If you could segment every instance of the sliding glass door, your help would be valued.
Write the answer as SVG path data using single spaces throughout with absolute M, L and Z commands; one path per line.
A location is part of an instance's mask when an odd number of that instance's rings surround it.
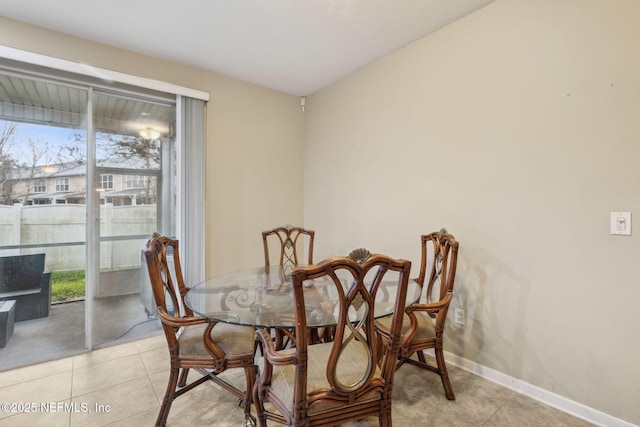
M 15 322 L 14 333 L 0 350 L 0 370 L 60 357 L 159 330 L 142 253 L 145 244 L 153 231 L 175 236 L 177 150 L 175 97 L 134 88 L 88 82 L 84 80 L 16 70 L 0 63 L 0 255 L 6 263 L 27 259 L 25 255 L 44 254 L 44 270 L 52 272 L 50 284 L 42 281 L 40 289 L 0 289 L 0 306 L 7 300 L 23 313 L 33 304 L 24 302 L 23 293 L 40 292 L 49 309 L 32 318 L 22 318 Z M 8 281 L 9 271 L 0 267 L 1 283 Z
M 86 205 L 95 212 L 98 226 L 92 228 L 93 242 L 99 242 L 92 249 L 94 287 L 92 291 L 92 335 L 94 346 L 146 333 L 158 327 L 142 251 L 151 234 L 156 230 L 168 235 L 175 235 L 172 225 L 175 214 L 175 128 L 176 112 L 174 103 L 156 99 L 136 99 L 131 97 L 95 91 L 92 97 L 94 149 L 90 155 L 94 171 L 92 201 Z M 114 120 L 114 106 L 120 111 L 126 112 L 126 120 Z

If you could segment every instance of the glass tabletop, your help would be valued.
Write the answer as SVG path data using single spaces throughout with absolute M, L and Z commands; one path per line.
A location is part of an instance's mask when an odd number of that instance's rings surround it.
M 268 268 L 263 267 L 228 273 L 207 280 L 192 287 L 185 296 L 185 304 L 197 314 L 213 320 L 241 325 L 260 327 L 291 328 L 295 326 L 295 311 L 291 279 L 291 269 L 286 270 L 278 266 L 272 266 Z M 314 328 L 336 325 L 338 295 L 335 285 L 324 278 L 304 282 L 303 286 L 307 317 L 307 327 Z M 389 279 L 381 283 L 374 306 L 374 314 L 377 319 L 393 313 L 398 278 L 388 274 Z M 421 288 L 414 280 L 410 279 L 407 295 L 406 306 L 420 299 Z M 346 291 L 351 283 L 349 277 L 339 277 L 342 286 Z M 358 320 L 358 312 L 349 313 L 353 321 Z

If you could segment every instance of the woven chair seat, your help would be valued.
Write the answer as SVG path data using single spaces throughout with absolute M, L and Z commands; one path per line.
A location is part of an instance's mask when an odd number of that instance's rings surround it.
M 211 339 L 228 357 L 250 355 L 254 352 L 253 339 L 254 329 L 252 328 L 223 323 L 217 323 L 211 331 Z M 211 357 L 204 345 L 203 336 L 207 323 L 184 327 L 178 339 L 179 345 L 180 356 L 197 357 Z
M 412 340 L 418 341 L 436 339 L 435 325 L 434 322 L 428 314 L 424 312 L 414 312 L 417 320 L 417 330 Z M 410 325 L 410 320 L 409 316 L 405 314 L 403 317 L 402 331 L 401 332 L 404 336 Z M 388 329 L 390 328 L 392 317 L 388 316 L 378 320 L 381 325 Z

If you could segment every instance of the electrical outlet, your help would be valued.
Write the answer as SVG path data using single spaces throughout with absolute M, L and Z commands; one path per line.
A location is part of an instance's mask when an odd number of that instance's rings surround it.
M 465 314 L 463 309 L 459 308 L 455 308 L 454 311 L 454 323 L 461 326 L 465 324 Z

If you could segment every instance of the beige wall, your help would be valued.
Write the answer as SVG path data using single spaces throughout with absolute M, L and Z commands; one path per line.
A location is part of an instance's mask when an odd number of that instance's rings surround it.
M 640 223 L 635 219 L 633 237 L 609 235 L 610 211 L 630 211 L 640 219 L 640 2 L 633 0 L 502 0 L 367 67 L 307 98 L 305 118 L 305 226 L 316 229 L 318 256 L 345 252 L 358 245 L 414 260 L 414 273 L 418 269 L 419 235 L 446 226 L 462 242 L 454 306 L 465 309 L 468 321 L 461 330 L 448 323 L 447 351 L 629 422 L 640 424 L 640 367 L 640 309 Z
M 142 77 L 154 79 L 203 91 L 209 92 L 211 99 L 207 106 L 206 201 L 206 276 L 234 269 L 252 266 L 263 262 L 261 231 L 288 223 L 302 224 L 302 168 L 300 160 L 302 156 L 303 120 L 299 98 L 214 74 L 53 32 L 0 17 L 0 45 L 12 47 Z

